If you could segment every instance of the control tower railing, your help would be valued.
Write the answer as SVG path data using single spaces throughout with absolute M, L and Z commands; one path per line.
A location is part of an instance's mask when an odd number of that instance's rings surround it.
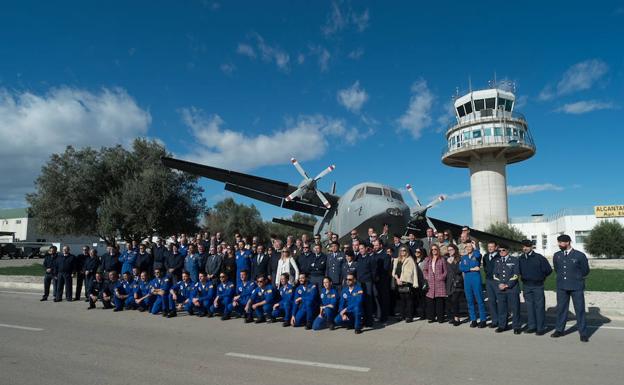
M 511 135 L 495 136 L 486 136 L 478 138 L 466 139 L 458 143 L 456 143 L 452 146 L 449 144 L 445 145 L 442 150 L 441 155 L 443 157 L 456 152 L 460 152 L 472 149 L 492 147 L 506 147 L 519 146 L 528 147 L 535 150 L 535 145 L 532 136 L 528 130 L 523 137 Z
M 522 123 L 526 126 L 527 122 L 523 114 L 515 111 L 510 111 L 490 109 L 483 109 L 485 110 L 476 111 L 461 118 L 460 122 L 453 122 L 447 126 L 446 134 L 460 126 L 473 125 L 481 123 L 498 122 L 504 123 L 506 121 L 518 121 Z

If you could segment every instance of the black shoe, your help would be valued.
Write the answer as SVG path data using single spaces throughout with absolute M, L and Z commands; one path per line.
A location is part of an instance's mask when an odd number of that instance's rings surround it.
M 313 328 L 312 327 L 311 324 L 307 323 L 306 322 L 305 329 L 305 330 L 309 330 Z
M 435 322 L 435 320 L 434 319 L 430 319 L 429 318 L 428 323 L 430 323 L 430 324 Z
M 476 328 L 478 324 L 477 325 L 477 321 L 471 321 L 470 326 L 472 328 Z
M 556 331 L 550 335 L 552 336 L 550 337 L 554 338 L 558 338 L 563 336 L 564 334 L 562 332 Z
M 74 297 L 73 300 L 75 301 L 79 301 L 80 299 L 80 297 Z
M 490 323 L 489 328 L 497 328 L 498 326 L 498 324 L 494 323 Z
M 287 327 L 290 326 L 290 323 L 286 321 L 285 320 L 282 324 L 283 327 Z
M 269 317 L 266 319 L 266 323 L 273 323 L 275 322 L 275 318 L 273 317 Z
M 177 312 L 175 311 L 171 311 L 173 312 L 169 312 L 167 316 L 167 318 L 172 318 L 177 316 Z
M 223 315 L 221 318 L 222 321 L 226 321 L 230 319 L 230 316 L 228 315 Z
M 190 309 L 192 310 L 189 310 L 188 314 L 192 316 L 192 315 L 196 315 L 195 314 L 194 310 Z
M 214 317 L 214 314 L 210 312 L 208 312 L 207 315 L 208 318 L 210 318 Z
M 583 342 L 588 342 L 589 340 L 588 336 L 582 335 L 584 336 L 580 336 L 580 341 Z
M 521 329 L 514 329 L 514 335 L 520 335 L 521 333 Z
M 255 321 L 256 324 L 262 323 L 266 322 L 266 319 L 263 317 L 260 318 L 256 320 Z
M 362 330 L 360 329 L 355 329 L 355 334 L 361 334 L 362 332 Z
M 42 301 L 47 301 L 48 298 L 47 297 L 43 297 L 39 300 L 41 301 L 44 302 Z
M 201 318 L 206 316 L 206 313 L 205 313 L 201 312 L 203 313 L 198 313 L 198 317 L 200 317 Z
M 485 321 L 481 321 L 478 326 L 478 328 L 486 328 L 486 323 Z
M 52 301 L 55 302 L 61 302 L 61 299 L 56 299 L 56 298 Z
M 413 319 L 411 318 L 406 318 L 405 321 L 405 323 L 409 323 L 413 322 Z
M 138 309 L 140 312 L 145 312 L 145 308 L 141 307 Z
M 253 318 L 245 318 L 244 322 L 246 323 L 250 323 L 253 322 Z
M 334 324 L 330 324 L 329 327 L 330 330 L 335 330 L 336 328 Z
M 501 333 L 505 331 L 506 329 L 499 327 L 496 329 L 495 330 L 496 333 Z
M 117 312 L 122 310 L 118 308 L 114 308 L 113 311 L 113 312 Z
M 546 332 L 545 330 L 542 330 L 538 331 L 535 333 L 537 336 L 541 336 L 545 334 Z
M 170 312 L 163 311 L 162 313 L 162 317 L 167 317 L 169 313 Z
M 453 326 L 457 327 L 458 326 L 459 326 L 461 322 L 459 320 L 455 320 L 454 322 L 453 320 Z
M 528 329 L 524 332 L 527 334 L 531 334 L 536 333 L 536 330 L 534 329 Z
M 72 302 L 74 300 L 71 298 L 66 298 L 67 303 L 68 302 Z
M 97 306 L 94 305 L 91 305 L 86 309 L 89 310 L 93 309 Z

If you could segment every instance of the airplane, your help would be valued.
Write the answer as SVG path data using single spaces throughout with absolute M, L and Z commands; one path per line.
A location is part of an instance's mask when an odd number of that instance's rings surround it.
M 455 236 L 459 236 L 463 226 L 427 216 L 427 211 L 444 200 L 444 196 L 439 196 L 427 205 L 422 205 L 410 185 L 405 186 L 416 206 L 411 207 L 406 204 L 400 191 L 391 186 L 372 182 L 366 182 L 355 185 L 341 196 L 336 195 L 336 183 L 333 183 L 330 192 L 323 192 L 318 189 L 318 181 L 336 168 L 334 165 L 329 166 L 313 178 L 309 176 L 297 160 L 293 157 L 290 162 L 304 179 L 296 186 L 280 181 L 163 156 L 161 160 L 166 167 L 225 183 L 225 190 L 280 207 L 321 217 L 314 226 L 279 218 L 273 218 L 273 222 L 282 224 L 320 235 L 323 241 L 327 240 L 328 233 L 337 234 L 340 243 L 349 242 L 351 231 L 356 230 L 361 240 L 368 236 L 368 228 L 379 229 L 388 224 L 391 233 L 406 235 L 412 231 L 417 237 L 424 237 L 428 228 L 451 231 Z M 519 246 L 519 242 L 470 228 L 470 236 L 481 241 L 488 241 L 492 240 Z

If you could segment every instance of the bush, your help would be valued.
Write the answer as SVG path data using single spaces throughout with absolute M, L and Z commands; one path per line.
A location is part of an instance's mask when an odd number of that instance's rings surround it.
M 618 221 L 609 221 L 605 220 L 598 223 L 591 231 L 585 240 L 585 247 L 587 251 L 595 257 L 614 258 L 622 258 L 624 255 L 624 227 Z

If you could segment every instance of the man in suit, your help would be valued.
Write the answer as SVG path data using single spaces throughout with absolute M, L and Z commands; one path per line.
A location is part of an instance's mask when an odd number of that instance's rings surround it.
M 406 245 L 407 245 L 410 251 L 410 253 L 413 257 L 415 254 L 415 250 L 418 248 L 422 248 L 424 243 L 420 240 L 416 239 L 415 234 L 411 231 L 408 235 L 408 239 L 409 239 Z M 429 250 L 427 250 L 427 253 L 429 253 Z
M 571 239 L 567 234 L 562 234 L 557 239 L 560 250 L 553 255 L 553 263 L 556 274 L 557 310 L 556 309 L 557 317 L 555 331 L 550 337 L 557 338 L 563 336 L 566 324 L 570 298 L 572 298 L 577 322 L 577 326 L 580 336 L 581 342 L 588 342 L 588 338 L 587 327 L 585 317 L 585 302 L 584 297 L 585 279 L 590 271 L 587 258 L 585 254 L 572 248 L 571 243 Z
M 265 254 L 263 245 L 257 245 L 257 252 L 255 256 L 252 256 L 251 265 L 251 275 L 255 281 L 260 276 L 266 277 L 269 276 L 269 268 L 270 260 L 269 256 Z
M 498 282 L 494 281 L 493 275 L 497 259 L 501 257 L 498 252 L 498 246 L 496 242 L 490 241 L 487 245 L 488 252 L 483 255 L 482 262 L 485 273 L 486 285 L 487 303 L 491 321 L 490 328 L 498 328 L 499 324 L 498 316 L 497 293 Z
M 431 246 L 436 243 L 437 239 L 434 235 L 434 230 L 431 228 L 427 228 L 426 231 L 426 237 L 422 238 L 421 241 L 424 247 L 428 254 L 430 253 Z

